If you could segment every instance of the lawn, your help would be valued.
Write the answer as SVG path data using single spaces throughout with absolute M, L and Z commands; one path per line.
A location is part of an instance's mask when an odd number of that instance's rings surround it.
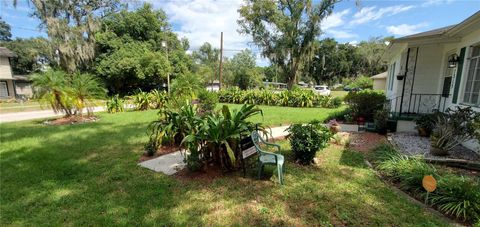
M 247 225 L 339 225 L 442 226 L 446 224 L 390 190 L 364 163 L 362 154 L 346 150 L 339 146 L 331 146 L 318 155 L 320 162 L 318 166 L 299 166 L 291 161 L 288 143 L 282 143 L 287 160 L 285 177 L 286 185 L 282 187 L 275 183 L 275 179 L 262 181 L 251 178 L 244 178 L 237 174 L 231 174 L 207 180 L 180 180 L 139 167 L 136 162 L 143 151 L 143 143 L 147 141 L 146 127 L 155 117 L 155 111 L 113 114 L 102 113 L 100 122 L 79 125 L 43 126 L 36 121 L 0 124 L 2 145 L 0 149 L 0 225 L 30 225 L 34 226 L 83 225 L 101 226 L 108 225 Z
M 292 107 L 284 108 L 286 107 L 268 106 L 259 106 L 263 112 L 263 118 L 260 114 L 252 118 L 252 121 L 257 122 L 262 122 L 268 125 L 273 126 L 286 125 L 294 123 L 303 123 L 308 122 L 312 120 L 318 120 L 322 121 L 326 119 L 329 115 L 344 109 L 344 107 L 339 108 L 335 109 L 321 108 L 300 108 Z M 225 104 L 233 109 L 242 107 L 240 104 Z M 223 104 L 219 104 L 219 107 Z

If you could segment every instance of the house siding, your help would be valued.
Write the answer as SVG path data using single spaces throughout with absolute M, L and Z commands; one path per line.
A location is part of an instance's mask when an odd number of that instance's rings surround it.
M 11 79 L 12 79 L 12 72 L 10 67 L 10 63 L 8 58 L 3 56 L 0 56 L 0 80 Z

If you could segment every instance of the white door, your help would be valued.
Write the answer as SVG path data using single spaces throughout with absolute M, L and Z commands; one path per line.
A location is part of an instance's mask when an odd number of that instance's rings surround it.
M 0 98 L 6 98 L 8 97 L 8 93 L 7 84 L 6 82 L 0 82 Z

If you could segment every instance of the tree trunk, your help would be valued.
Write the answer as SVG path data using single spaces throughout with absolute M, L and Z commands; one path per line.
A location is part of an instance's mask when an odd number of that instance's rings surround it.
M 291 72 L 289 76 L 288 74 L 287 89 L 290 90 L 294 87 L 292 86 L 295 85 L 296 79 L 296 74 L 297 73 L 293 72 L 292 73 Z

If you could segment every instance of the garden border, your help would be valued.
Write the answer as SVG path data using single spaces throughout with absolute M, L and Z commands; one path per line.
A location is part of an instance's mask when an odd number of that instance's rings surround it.
M 450 224 L 454 226 L 465 226 L 464 224 L 459 222 L 444 215 L 444 214 L 430 206 L 420 201 L 393 185 L 388 181 L 384 179 L 384 178 L 373 166 L 367 159 L 363 159 L 368 167 L 374 172 L 377 177 L 396 193 L 406 198 L 410 201 L 420 206 L 425 210 L 426 210 L 445 221 Z

